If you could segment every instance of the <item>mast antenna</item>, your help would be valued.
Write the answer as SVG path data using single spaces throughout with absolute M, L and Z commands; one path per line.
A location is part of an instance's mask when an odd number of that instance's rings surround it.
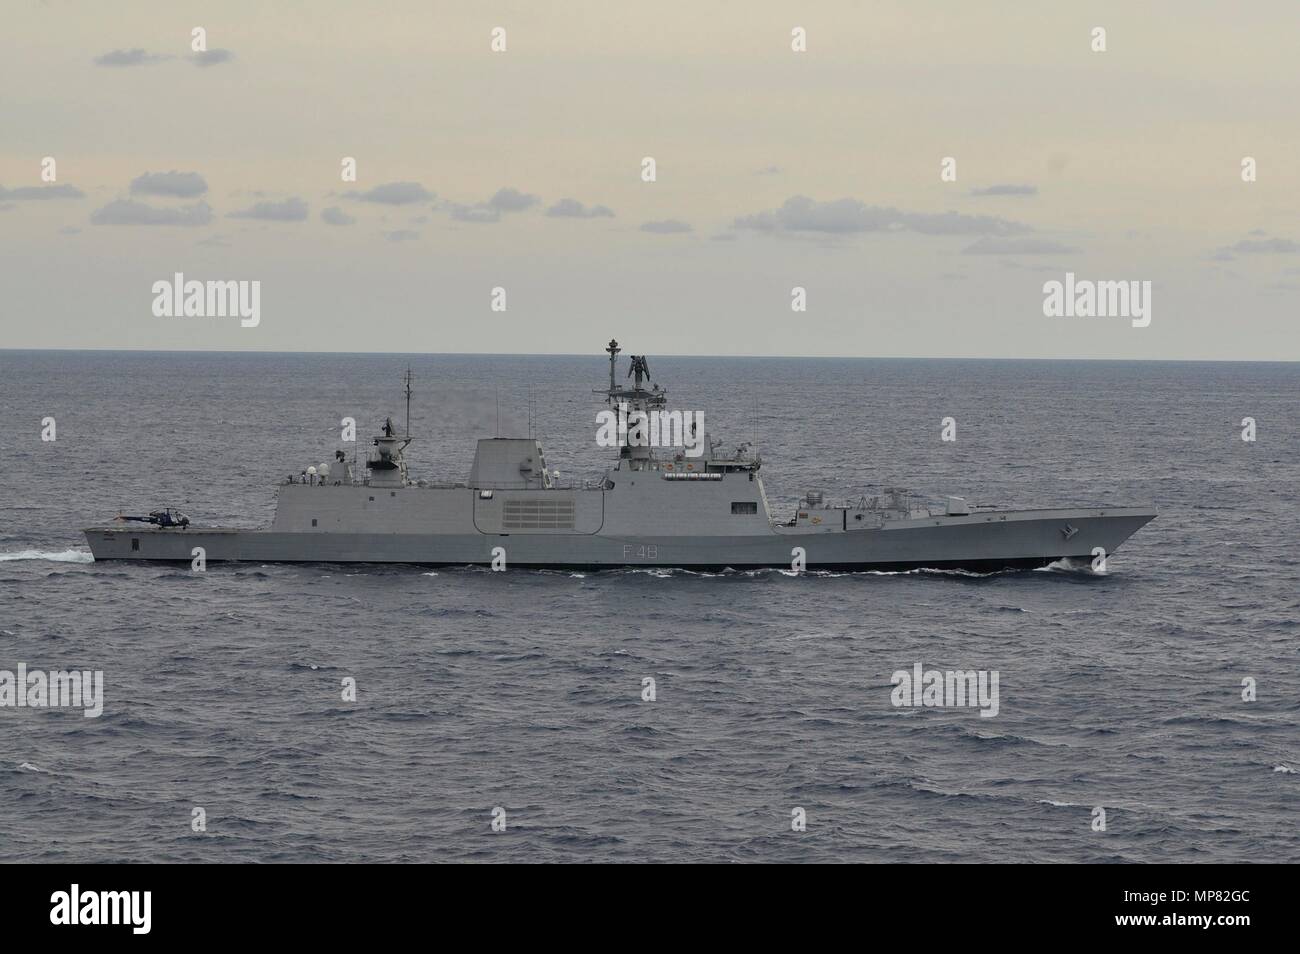
M 605 350 L 610 354 L 610 380 L 607 403 L 612 403 L 613 395 L 617 387 L 616 380 L 616 370 L 617 356 L 621 350 L 616 340 L 612 339 Z
M 412 392 L 412 373 L 409 364 L 405 376 L 406 421 L 406 438 L 409 443 L 410 440 L 410 404 Z

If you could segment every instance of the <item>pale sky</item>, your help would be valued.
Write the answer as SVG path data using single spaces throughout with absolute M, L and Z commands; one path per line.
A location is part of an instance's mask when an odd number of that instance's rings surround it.
M 344 2 L 340 0 L 111 3 L 8 0 L 0 33 L 0 348 L 596 353 L 612 335 L 636 353 L 1300 360 L 1300 2 L 1108 2 L 767 2 Z M 1043 316 L 1043 283 L 1072 271 L 1079 280 L 1152 282 L 1152 323 L 1142 329 L 1121 318 L 1063 319 Z M 261 324 L 243 329 L 237 319 L 154 317 L 152 284 L 178 272 L 197 280 L 261 282 Z M 193 28 L 205 28 L 208 52 L 201 61 L 190 49 Z M 342 158 L 356 158 L 357 182 L 340 181 Z M 942 158 L 956 158 L 957 181 L 940 181 Z M 807 289 L 807 312 L 791 311 L 793 287 Z M 490 310 L 495 286 L 506 288 L 507 311 Z M 1255 158 L 1257 181 L 1242 182 L 1242 158 Z M 41 180 L 44 157 L 56 159 L 56 182 Z M 491 50 L 493 28 L 506 30 L 506 52 Z M 806 30 L 807 52 L 791 50 L 794 28 Z M 657 181 L 641 180 L 645 156 L 655 158 Z M 1106 52 L 1093 52 L 1093 28 L 1106 29 Z

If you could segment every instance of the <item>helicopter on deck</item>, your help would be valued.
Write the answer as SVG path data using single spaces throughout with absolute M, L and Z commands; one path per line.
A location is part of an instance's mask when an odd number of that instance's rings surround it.
M 120 522 L 132 521 L 148 523 L 164 528 L 178 528 L 183 529 L 189 526 L 190 520 L 188 516 L 178 511 L 173 511 L 170 507 L 159 510 L 151 511 L 147 516 L 125 515 L 119 514 L 115 519 Z

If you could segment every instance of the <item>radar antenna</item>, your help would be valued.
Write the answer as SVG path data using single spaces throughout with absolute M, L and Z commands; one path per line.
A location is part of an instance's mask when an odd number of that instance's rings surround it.
M 640 390 L 643 376 L 648 382 L 650 374 L 646 357 L 633 355 L 631 358 L 628 376 L 631 377 L 635 374 L 635 388 Z
M 611 340 L 604 350 L 610 355 L 609 384 L 603 391 L 606 395 L 606 402 L 612 405 L 626 403 L 634 410 L 662 407 L 666 402 L 667 392 L 657 384 L 646 390 L 643 384 L 649 384 L 650 374 L 647 358 L 643 355 L 632 355 L 627 377 L 634 378 L 633 385 L 620 385 L 617 380 L 617 358 L 621 350 L 616 340 Z M 602 393 L 602 389 L 593 389 L 593 393 Z

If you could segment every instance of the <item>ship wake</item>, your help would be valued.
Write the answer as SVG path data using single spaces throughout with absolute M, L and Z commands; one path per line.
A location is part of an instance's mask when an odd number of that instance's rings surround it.
M 1108 572 L 1093 570 L 1090 559 L 1082 558 L 1064 557 L 1045 566 L 1036 569 L 1032 572 L 1050 572 L 1076 574 L 1085 576 L 1106 577 Z
M 73 549 L 58 551 L 41 551 L 28 549 L 14 552 L 0 553 L 0 562 L 9 561 L 34 560 L 75 563 L 89 563 L 94 562 L 94 557 L 89 551 Z

